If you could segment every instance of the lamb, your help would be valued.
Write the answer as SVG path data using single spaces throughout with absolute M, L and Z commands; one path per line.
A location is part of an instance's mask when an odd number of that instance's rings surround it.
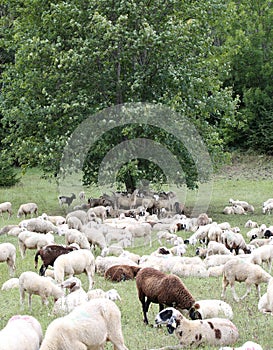
M 119 294 L 116 289 L 111 289 L 107 291 L 103 291 L 102 289 L 92 289 L 87 292 L 88 300 L 89 300 L 97 298 L 105 298 L 109 299 L 113 301 L 117 301 L 117 300 L 121 301 L 121 298 Z
M 269 272 L 270 273 L 272 268 L 273 258 L 273 245 L 271 244 L 267 245 L 264 245 L 255 249 L 251 254 L 250 262 L 251 262 L 254 264 L 262 265 L 263 262 L 266 262 L 268 264 Z
M 237 204 L 233 205 L 233 208 L 234 214 L 241 215 L 246 214 L 246 212 L 243 206 L 239 205 L 240 204 Z
M 66 314 L 70 312 L 77 306 L 89 300 L 87 294 L 82 287 L 82 284 L 80 279 L 76 277 L 70 277 L 61 284 L 61 287 L 69 290 L 69 294 L 58 299 L 54 304 L 53 310 L 52 313 L 56 315 Z
M 6 262 L 8 267 L 10 277 L 11 276 L 13 276 L 15 272 L 16 266 L 16 248 L 12 243 L 6 242 L 8 243 L 4 243 L 0 244 L 0 262 Z
M 81 232 L 75 229 L 68 229 L 65 234 L 65 244 L 68 245 L 74 243 L 78 244 L 79 245 L 81 249 L 90 249 L 90 245 L 86 236 Z
M 48 278 L 40 276 L 34 272 L 30 271 L 25 271 L 19 276 L 19 280 L 20 302 L 22 306 L 24 303 L 25 295 L 26 291 L 29 295 L 28 301 L 28 305 L 31 310 L 32 306 L 32 295 L 39 295 L 41 298 L 43 304 L 48 305 L 48 298 L 52 296 L 55 299 L 62 297 L 64 293 L 62 289 Z
M 213 299 L 211 300 L 201 300 L 197 301 L 189 311 L 189 315 L 191 319 L 204 319 L 216 317 L 220 317 L 227 318 L 231 320 L 233 319 L 233 311 L 231 306 L 227 303 L 221 300 Z
M 230 250 L 227 248 L 226 247 L 223 243 L 219 243 L 214 241 L 210 241 L 208 244 L 207 251 L 207 256 L 211 255 L 220 254 L 225 254 L 230 255 L 232 254 Z
M 43 335 L 42 328 L 40 323 L 37 319 L 32 316 L 28 315 L 13 315 L 8 321 L 6 325 L 0 332 L 0 350 L 35 350 L 39 350 L 42 340 Z
M 49 244 L 53 244 L 54 242 L 54 237 L 51 233 L 43 234 L 27 231 L 22 231 L 18 236 L 18 240 L 19 248 L 21 255 L 22 259 L 25 258 L 26 253 L 26 249 L 39 249 Z
M 113 282 L 119 282 L 127 280 L 131 280 L 135 278 L 141 267 L 137 266 L 123 265 L 115 265 L 106 270 L 105 274 L 104 275 L 105 279 L 110 280 Z
M 30 214 L 32 218 L 33 214 L 36 214 L 34 215 L 38 216 L 38 207 L 36 203 L 24 203 L 26 204 L 21 204 L 18 210 L 17 214 L 17 218 L 21 218 L 24 214 L 25 219 L 27 215 Z
M 179 311 L 172 307 L 168 307 L 157 314 L 155 321 L 157 325 L 167 324 L 168 332 L 172 334 L 175 331 L 176 336 L 179 340 L 179 345 L 175 346 L 167 346 L 156 350 L 178 349 L 192 347 L 198 347 L 201 345 L 214 346 L 231 345 L 237 342 L 239 335 L 238 329 L 229 319 L 221 318 L 211 318 L 203 320 L 187 320 Z
M 54 263 L 54 277 L 57 283 L 63 282 L 66 274 L 68 277 L 72 277 L 75 273 L 77 275 L 85 272 L 88 278 L 89 284 L 89 289 L 92 289 L 95 270 L 95 260 L 94 256 L 90 250 L 86 249 L 78 249 L 80 250 L 75 250 L 67 254 L 63 254 L 57 257 Z
M 109 211 L 109 207 L 106 207 L 102 205 L 100 206 L 98 206 L 91 208 L 87 211 L 87 215 L 89 220 L 92 220 L 92 214 L 94 214 L 102 220 L 103 223 L 106 218 L 107 218 L 107 214 Z
M 19 279 L 17 278 L 10 278 L 10 279 L 3 283 L 1 289 L 2 291 L 6 291 L 14 288 L 19 288 Z
M 197 218 L 197 224 L 198 226 L 202 226 L 207 225 L 211 223 L 211 220 L 206 213 L 201 213 Z
M 226 290 L 227 286 L 230 284 L 234 300 L 236 301 L 243 300 L 249 293 L 251 289 L 251 285 L 255 284 L 259 299 L 261 297 L 260 292 L 260 283 L 268 283 L 271 277 L 271 275 L 262 269 L 259 265 L 255 265 L 251 263 L 238 258 L 234 258 L 225 263 L 223 270 L 222 289 L 221 298 L 225 298 Z M 241 282 L 245 282 L 247 289 L 245 294 L 239 299 L 235 291 L 234 285 L 236 281 Z
M 8 213 L 8 220 L 11 217 L 12 213 L 12 206 L 11 202 L 2 202 L 4 203 L 0 203 L 0 214 L 2 217 L 3 219 L 3 213 L 6 212 Z
M 64 317 L 58 318 L 52 321 L 47 328 L 40 350 L 51 350 L 98 349 L 103 349 L 107 341 L 113 343 L 115 350 L 128 350 L 124 343 L 121 322 L 121 314 L 119 308 L 113 301 L 104 298 L 102 299 L 93 299 L 81 305 L 77 306 L 74 310 Z
M 136 277 L 136 284 L 138 293 L 138 297 L 142 305 L 142 309 L 144 317 L 144 323 L 148 325 L 148 320 L 147 315 L 149 307 L 151 303 L 155 303 L 159 304 L 159 311 L 163 310 L 164 305 L 169 306 L 171 305 L 176 307 L 181 310 L 185 309 L 189 310 L 195 302 L 194 298 L 190 292 L 186 287 L 178 276 L 172 274 L 168 275 L 164 273 L 153 268 L 146 267 L 148 268 L 142 268 L 138 273 Z
M 234 347 L 222 347 L 218 350 L 263 350 L 263 349 L 260 345 L 256 343 L 251 341 L 246 341 L 242 346 L 234 348 Z
M 70 197 L 68 196 L 66 196 L 62 195 L 58 196 L 59 205 L 62 207 L 66 203 L 69 208 L 74 199 L 76 199 L 76 197 L 74 193 L 72 193 Z
M 39 255 L 43 262 L 39 270 L 39 274 L 44 277 L 47 268 L 49 267 L 47 266 L 54 266 L 54 263 L 57 257 L 63 254 L 66 254 L 74 250 L 78 249 L 80 248 L 74 245 L 66 246 L 64 246 L 56 244 L 50 244 L 48 245 L 43 247 L 38 250 L 37 251 L 34 258 L 35 264 L 35 269 L 37 269 Z

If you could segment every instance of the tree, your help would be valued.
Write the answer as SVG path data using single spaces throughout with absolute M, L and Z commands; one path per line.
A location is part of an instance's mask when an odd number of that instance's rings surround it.
M 4 84 L 2 107 L 4 128 L 10 130 L 4 140 L 5 147 L 11 150 L 11 156 L 23 167 L 39 165 L 46 175 L 58 173 L 64 147 L 75 128 L 91 115 L 108 107 L 130 102 L 148 102 L 166 105 L 191 121 L 203 138 L 215 164 L 223 157 L 224 142 L 219 127 L 219 118 L 225 126 L 224 120 L 231 124 L 235 122 L 237 100 L 233 98 L 231 88 L 223 88 L 219 73 L 221 64 L 215 58 L 213 27 L 218 16 L 223 14 L 228 9 L 224 1 L 189 2 L 156 0 L 138 2 L 131 0 L 120 2 L 107 0 L 58 2 L 52 3 L 44 1 L 26 1 L 22 4 L 10 4 L 6 1 L 10 13 L 15 11 L 17 15 L 12 28 L 12 47 L 16 55 L 15 63 L 7 66 L 1 78 Z M 194 187 L 198 179 L 198 174 L 191 158 L 178 140 L 156 127 L 130 124 L 126 126 L 120 126 L 105 134 L 90 152 L 84 164 L 85 183 L 95 181 L 101 161 L 106 153 L 119 142 L 132 138 L 152 138 L 168 147 L 185 167 L 187 175 L 185 181 L 189 187 Z M 136 159 L 126 163 L 120 173 L 120 180 L 130 179 L 126 186 L 134 187 L 139 174 L 152 181 L 165 180 L 160 169 L 147 160 Z

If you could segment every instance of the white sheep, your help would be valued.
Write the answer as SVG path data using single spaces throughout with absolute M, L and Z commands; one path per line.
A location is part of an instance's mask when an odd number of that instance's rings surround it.
M 118 242 L 124 239 L 128 240 L 130 242 L 130 246 L 133 239 L 133 235 L 129 230 L 120 228 L 116 228 L 112 227 L 111 229 L 110 226 L 105 236 L 106 242 L 107 245 L 111 245 L 109 244 L 114 241 L 115 243 L 116 241 Z
M 38 218 L 33 218 L 28 220 L 25 225 L 22 223 L 18 224 L 20 225 L 18 226 L 25 227 L 28 231 L 40 233 L 44 233 L 44 234 L 49 232 L 53 233 L 57 233 L 58 231 L 57 227 L 52 223 L 49 221 L 45 220 L 40 217 Z
M 269 313 L 273 314 L 273 278 L 271 278 L 268 283 L 266 292 L 260 299 L 258 303 L 258 310 L 263 313 Z
M 239 205 L 240 204 L 236 204 L 232 206 L 234 207 L 233 208 L 234 214 L 238 215 L 242 215 L 246 214 L 246 212 L 243 206 Z
M 195 303 L 189 311 L 189 315 L 191 319 L 205 319 L 209 318 L 218 317 L 227 318 L 231 320 L 233 319 L 233 311 L 231 305 L 227 303 L 222 300 L 212 299 L 208 299 L 210 300 L 199 300 L 195 302 Z
M 87 238 L 84 233 L 83 233 L 76 229 L 68 229 L 65 233 L 65 244 L 68 245 L 73 243 L 77 243 L 80 247 L 82 249 L 90 249 L 90 245 Z
M 260 292 L 260 283 L 268 283 L 271 277 L 271 275 L 265 271 L 259 266 L 243 260 L 239 258 L 233 258 L 225 264 L 223 269 L 223 273 L 222 288 L 221 298 L 225 298 L 226 289 L 229 284 L 231 288 L 233 297 L 235 301 L 243 300 L 250 292 L 253 283 L 256 287 L 257 293 L 259 298 L 261 297 Z M 241 282 L 245 282 L 247 289 L 245 294 L 239 299 L 235 291 L 235 287 L 234 286 L 236 281 Z
M 56 226 L 58 226 L 66 223 L 66 219 L 63 216 L 57 215 L 56 216 L 48 215 L 45 213 L 44 212 L 41 216 L 42 219 L 50 221 L 50 222 Z
M 19 248 L 21 255 L 22 258 L 25 258 L 26 253 L 26 249 L 37 249 L 37 250 L 49 244 L 53 244 L 54 242 L 54 236 L 50 233 L 45 234 L 41 234 L 36 232 L 24 231 L 22 231 L 18 236 L 18 242 Z
M 4 203 L 0 203 L 0 214 L 2 217 L 3 219 L 3 213 L 6 212 L 8 213 L 8 220 L 11 217 L 12 213 L 12 206 L 11 202 L 2 202 Z
M 264 245 L 257 248 L 251 253 L 250 260 L 253 264 L 256 264 L 261 265 L 266 262 L 268 266 L 269 272 L 270 273 L 272 268 L 273 256 L 273 245 L 271 244 L 267 245 Z
M 10 230 L 8 231 L 7 235 L 10 236 L 18 237 L 18 236 L 22 231 L 26 231 L 26 228 L 17 226 L 15 227 L 14 227 Z
M 17 214 L 17 218 L 21 218 L 24 215 L 25 218 L 29 213 L 31 216 L 32 217 L 34 213 L 37 217 L 38 215 L 38 207 L 36 203 L 24 203 L 26 204 L 21 204 L 18 210 Z
M 273 202 L 271 202 L 263 206 L 262 210 L 263 214 L 271 214 L 273 210 Z
M 104 221 L 107 217 L 107 213 L 109 209 L 110 208 L 101 205 L 99 206 L 93 207 L 89 209 L 88 208 L 87 214 L 89 222 L 95 216 L 92 214 L 96 214 L 94 215 L 99 218 L 104 222 Z
M 68 226 L 69 229 L 76 229 L 80 231 L 82 231 L 83 226 L 81 221 L 78 217 L 74 216 L 71 216 L 67 218 L 66 222 Z
M 16 248 L 12 243 L 6 242 L 8 243 L 4 243 L 0 244 L 0 262 L 6 262 L 9 270 L 9 275 L 12 276 L 13 276 L 16 268 Z
M 249 231 L 246 234 L 246 236 L 250 239 L 256 238 L 259 237 L 257 238 L 262 238 L 267 228 L 265 224 L 261 224 L 258 228 L 253 228 Z
M 100 250 L 101 248 L 101 251 L 107 247 L 106 240 L 102 230 L 98 229 L 94 227 L 89 228 L 91 227 L 84 226 L 82 230 L 83 233 L 86 237 L 88 241 L 91 245 L 92 249 L 96 248 L 94 247 L 99 247 Z
M 111 255 L 112 257 L 112 255 L 116 256 L 120 256 L 124 251 L 124 250 L 121 246 L 117 245 L 111 245 L 111 246 L 103 248 L 101 252 L 101 256 L 103 257 Z
M 83 273 L 87 275 L 89 283 L 89 289 L 92 289 L 93 284 L 93 280 L 95 272 L 95 260 L 94 256 L 90 250 L 86 249 L 80 249 L 71 252 L 67 254 L 65 254 L 58 256 L 54 263 L 54 277 L 57 283 L 62 283 L 66 275 L 69 277 Z
M 5 281 L 2 285 L 1 289 L 2 291 L 6 291 L 14 288 L 19 288 L 19 279 L 17 278 L 10 278 L 9 280 Z
M 242 346 L 234 348 L 234 347 L 222 347 L 218 350 L 263 350 L 263 349 L 260 345 L 256 343 L 251 341 L 246 341 Z
M 42 328 L 40 323 L 37 319 L 32 316 L 28 315 L 13 315 L 8 321 L 6 325 L 0 332 L 0 350 L 35 350 L 39 350 L 42 340 L 43 335 Z
M 229 249 L 227 249 L 225 245 L 222 243 L 214 241 L 210 241 L 208 244 L 207 251 L 207 256 L 218 254 L 221 254 L 232 255 L 232 254 Z
M 40 350 L 52 350 L 93 349 L 102 350 L 107 341 L 111 342 L 114 346 L 114 350 L 128 350 L 124 343 L 121 322 L 121 314 L 119 309 L 115 302 L 104 298 L 102 299 L 94 299 L 76 307 L 72 312 L 65 316 L 52 321 L 47 328 Z
M 117 300 L 121 301 L 121 298 L 119 294 L 116 289 L 111 289 L 107 291 L 103 291 L 102 289 L 92 289 L 87 292 L 88 301 L 89 300 L 97 298 L 105 298 L 109 299 L 113 301 L 117 301 Z
M 143 238 L 145 243 L 147 244 L 149 241 L 149 245 L 151 248 L 152 244 L 152 234 L 151 236 L 152 230 L 151 225 L 148 223 L 135 223 L 126 226 L 126 230 L 127 230 L 132 233 L 132 245 L 134 245 L 135 239 L 138 238 Z
M 179 345 L 175 347 L 164 347 L 156 350 L 175 349 L 193 347 L 198 347 L 201 345 L 213 346 L 230 345 L 236 343 L 239 337 L 239 333 L 237 328 L 229 319 L 221 318 L 211 318 L 203 320 L 189 320 L 182 315 L 179 311 L 172 307 L 168 307 L 157 314 L 155 321 L 157 325 L 163 324 L 167 324 L 168 332 L 173 334 L 174 330 L 179 341 Z
M 24 305 L 25 294 L 26 292 L 29 294 L 28 303 L 30 310 L 32 306 L 32 295 L 39 295 L 41 298 L 43 304 L 48 305 L 48 298 L 52 296 L 55 299 L 61 298 L 64 294 L 63 290 L 57 285 L 49 278 L 41 276 L 34 272 L 30 271 L 24 271 L 19 277 L 19 281 L 20 301 L 21 305 Z
M 258 223 L 254 221 L 250 220 L 248 220 L 245 224 L 244 228 L 245 227 L 246 228 L 258 228 Z
M 135 253 L 133 253 L 127 250 L 125 250 L 118 256 L 121 258 L 127 258 L 131 260 L 135 263 L 138 264 L 140 260 L 141 256 Z
M 70 312 L 77 306 L 89 300 L 86 291 L 82 288 L 82 284 L 80 279 L 76 277 L 70 277 L 61 284 L 62 289 L 63 288 L 68 289 L 69 293 L 65 296 L 63 296 L 57 300 L 54 304 L 53 310 L 52 313 L 56 315 L 60 315 L 69 313 Z
M 234 211 L 234 210 L 233 206 L 226 206 L 223 210 L 223 214 L 227 215 L 231 215 L 235 214 Z
M 71 212 L 66 215 L 66 220 L 71 216 L 75 216 L 79 218 L 84 226 L 86 224 L 88 223 L 88 218 L 87 213 L 83 210 L 75 210 Z
M 225 255 L 218 254 L 214 255 L 208 256 L 204 259 L 204 264 L 205 264 L 207 268 L 212 267 L 219 266 L 224 264 L 232 258 L 234 258 L 233 257 L 229 255 Z

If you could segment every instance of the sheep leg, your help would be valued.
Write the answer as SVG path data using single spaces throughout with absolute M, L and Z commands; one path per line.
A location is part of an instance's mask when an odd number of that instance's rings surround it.
M 225 278 L 227 277 L 223 276 L 222 285 L 222 289 L 221 298 L 225 298 L 226 293 L 226 289 L 229 284 L 229 281 Z
M 29 293 L 28 300 L 28 304 L 30 311 L 32 308 L 32 295 L 33 294 Z
M 47 268 L 47 266 L 46 266 L 43 264 L 42 264 L 39 270 L 39 275 L 44 276 L 45 274 L 45 272 Z
M 251 289 L 251 285 L 247 285 L 247 288 L 246 293 L 239 299 L 241 300 L 245 299 L 248 294 L 250 293 Z M 256 285 L 256 286 L 258 293 L 260 299 L 260 295 L 258 289 L 259 289 L 259 285 Z
M 236 293 L 234 284 L 232 284 L 231 287 L 232 294 L 235 301 L 238 302 L 239 302 L 240 299 Z M 247 291 L 246 296 L 248 293 Z M 241 299 L 243 299 L 242 297 Z
M 142 303 L 143 309 L 144 319 L 144 323 L 147 324 L 148 324 L 148 320 L 147 315 L 149 307 L 151 303 L 152 302 L 148 299 L 147 298 L 146 302 Z

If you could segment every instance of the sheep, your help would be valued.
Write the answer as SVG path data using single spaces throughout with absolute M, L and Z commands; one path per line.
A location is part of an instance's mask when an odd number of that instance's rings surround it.
M 48 215 L 45 213 L 44 212 L 41 216 L 42 219 L 45 220 L 49 221 L 56 226 L 58 226 L 66 223 L 66 219 L 62 216 L 58 215 L 52 216 L 53 215 Z
M 76 277 L 71 277 L 67 279 L 61 284 L 61 287 L 69 290 L 69 293 L 65 296 L 63 296 L 57 300 L 54 304 L 53 311 L 51 312 L 55 315 L 66 314 L 70 312 L 77 306 L 89 300 L 87 294 L 82 287 L 82 284 L 80 279 Z
M 249 231 L 246 234 L 247 237 L 251 239 L 258 238 L 256 237 L 261 238 L 263 237 L 265 232 L 267 229 L 266 225 L 264 224 L 261 225 L 257 228 L 253 228 Z
M 4 203 L 0 203 L 0 214 L 2 217 L 3 219 L 3 213 L 6 212 L 8 213 L 8 218 L 9 220 L 12 214 L 12 206 L 11 202 L 2 202 Z
M 102 221 L 103 223 L 106 218 L 107 218 L 107 214 L 109 211 L 109 207 L 101 206 L 98 206 L 88 209 L 87 214 L 89 220 L 92 220 L 92 214 L 95 214 L 95 216 L 100 218 Z
M 17 278 L 10 278 L 10 279 L 3 283 L 1 289 L 2 291 L 6 291 L 14 288 L 19 288 L 19 279 Z
M 88 222 L 88 218 L 87 213 L 83 210 L 75 210 L 71 212 L 66 215 L 66 221 L 69 217 L 74 216 L 80 219 L 82 223 L 82 225 L 86 225 Z
M 18 225 L 11 224 L 13 225 L 6 225 L 0 229 L 0 235 L 7 234 L 8 234 L 9 231 L 13 228 L 18 227 Z
M 208 244 L 207 251 L 207 256 L 212 255 L 218 254 L 222 254 L 231 255 L 232 254 L 230 250 L 227 248 L 226 247 L 223 243 L 219 243 L 214 241 L 210 241 Z
M 240 248 L 241 249 L 243 250 L 245 254 L 250 254 L 251 252 L 244 239 L 241 233 L 233 233 L 235 232 L 229 230 L 225 231 L 224 231 L 222 235 L 222 243 L 224 243 L 227 249 L 229 249 L 232 253 L 234 249 L 236 255 L 240 254 L 239 253 Z
M 271 214 L 271 213 L 273 209 L 273 202 L 268 203 L 267 205 L 263 206 L 262 211 L 263 214 Z
M 151 303 L 155 303 L 159 304 L 159 311 L 163 310 L 164 305 L 169 306 L 171 305 L 176 307 L 181 310 L 185 309 L 189 310 L 194 304 L 195 300 L 191 293 L 186 287 L 178 276 L 172 274 L 168 275 L 164 273 L 153 268 L 146 267 L 148 268 L 143 268 L 137 273 L 136 278 L 136 285 L 138 293 L 138 297 L 142 305 L 142 309 L 144 317 L 144 323 L 148 325 L 148 320 L 147 315 L 149 307 Z
M 104 274 L 109 267 L 116 265 L 124 265 L 137 266 L 139 265 L 130 259 L 131 258 L 126 257 L 106 256 L 107 257 L 97 256 L 95 261 L 96 271 L 99 275 L 104 275 Z
M 41 233 L 45 233 L 44 234 L 49 232 L 53 233 L 57 233 L 58 231 L 57 227 L 49 221 L 39 218 L 35 218 L 28 220 L 25 227 L 28 231 Z
M 215 221 L 214 223 L 212 223 L 208 231 L 208 235 L 207 233 L 208 239 L 209 241 L 213 241 L 220 242 L 221 239 L 222 229 Z
M 260 345 L 256 343 L 251 341 L 246 341 L 242 346 L 234 348 L 234 347 L 222 347 L 218 350 L 263 350 L 263 349 Z
M 269 313 L 273 314 L 273 278 L 271 277 L 269 281 L 267 286 L 267 290 L 265 294 L 261 297 L 258 303 L 258 310 L 263 313 Z
M 68 229 L 76 229 L 80 231 L 82 231 L 83 226 L 81 221 L 78 217 L 72 216 L 68 217 L 68 218 L 66 222 L 68 226 Z
M 176 238 L 177 236 L 178 235 L 168 232 L 170 231 L 164 230 L 162 230 L 157 232 L 157 238 L 160 245 L 162 245 L 162 239 L 165 239 L 167 241 L 173 238 Z
M 24 231 L 18 235 L 18 244 L 22 259 L 25 258 L 26 253 L 26 249 L 39 249 L 49 244 L 53 244 L 54 242 L 54 237 L 51 233 L 43 234 L 38 233 L 34 232 Z
M 11 276 L 13 276 L 15 272 L 16 266 L 16 248 L 12 243 L 6 242 L 8 243 L 1 243 L 0 246 L 0 262 L 6 262 L 8 267 L 10 277 Z
M 28 315 L 13 315 L 8 321 L 6 325 L 0 332 L 0 350 L 35 350 L 39 350 L 40 346 L 42 342 L 43 335 L 42 328 L 40 323 L 37 319 L 32 316 Z
M 264 245 L 255 249 L 251 254 L 250 262 L 251 262 L 254 264 L 262 265 L 263 262 L 266 262 L 268 264 L 269 272 L 270 273 L 272 268 L 273 256 L 273 245 L 271 244 L 267 245 Z
M 25 219 L 27 215 L 30 214 L 32 218 L 33 214 L 36 214 L 34 215 L 38 216 L 38 207 L 36 203 L 24 203 L 26 204 L 21 204 L 18 210 L 17 214 L 17 218 L 21 218 L 24 214 Z
M 43 305 L 48 305 L 48 298 L 52 296 L 55 299 L 62 297 L 64 293 L 62 289 L 48 278 L 40 276 L 36 273 L 31 271 L 24 271 L 19 277 L 20 302 L 23 307 L 24 303 L 25 295 L 26 291 L 29 295 L 28 302 L 29 309 L 33 308 L 32 307 L 32 295 L 40 295 Z
M 124 250 L 121 246 L 117 245 L 111 245 L 111 246 L 103 248 L 100 255 L 103 257 L 111 255 L 118 256 L 120 256 L 124 251 Z
M 86 236 L 81 232 L 75 229 L 68 229 L 65 234 L 65 244 L 68 245 L 73 243 L 77 243 L 80 247 L 82 249 L 90 249 L 90 245 Z
M 82 232 L 83 230 L 83 234 L 87 237 L 88 242 L 91 244 L 92 248 L 99 247 L 99 250 L 100 248 L 102 253 L 103 249 L 106 249 L 107 245 L 105 237 L 102 231 L 103 230 L 100 230 L 95 228 L 91 228 L 84 226 Z
M 93 285 L 93 281 L 95 270 L 95 260 L 94 256 L 90 250 L 86 249 L 78 249 L 80 250 L 75 250 L 67 254 L 63 254 L 57 257 L 54 263 L 54 277 L 57 283 L 63 282 L 66 274 L 68 277 L 72 277 L 75 273 L 77 275 L 85 272 L 88 278 L 89 284 L 89 289 L 91 289 Z
M 229 319 L 221 318 L 211 318 L 203 320 L 189 320 L 182 315 L 179 311 L 172 307 L 168 307 L 157 314 L 155 321 L 156 325 L 167 324 L 168 333 L 172 334 L 175 330 L 175 334 L 179 341 L 179 345 L 174 347 L 164 347 L 156 350 L 178 349 L 192 347 L 198 347 L 201 345 L 213 346 L 230 345 L 236 343 L 239 337 L 239 333 L 237 328 Z
M 18 237 L 18 236 L 22 231 L 26 231 L 26 228 L 17 226 L 14 227 L 8 231 L 7 235 L 10 236 Z
M 249 244 L 249 245 L 254 247 L 256 248 L 260 247 L 264 245 L 272 244 L 273 242 L 273 238 L 271 235 L 271 237 L 267 239 L 265 238 L 256 238 L 251 240 Z
M 236 204 L 232 206 L 234 207 L 233 208 L 234 214 L 238 215 L 242 215 L 247 213 L 246 212 L 244 208 L 245 207 L 240 206 L 242 205 Z
M 78 306 L 71 312 L 67 315 L 56 319 L 51 322 L 47 328 L 40 350 L 72 350 L 76 349 L 80 350 L 87 349 L 104 349 L 104 346 L 107 341 L 112 342 L 115 350 L 128 350 L 124 343 L 121 322 L 121 314 L 119 308 L 113 301 L 104 298 L 102 299 L 93 299 L 83 304 Z
M 152 233 L 151 225 L 148 223 L 134 223 L 136 224 L 127 225 L 125 229 L 132 233 L 132 245 L 134 245 L 135 238 L 144 238 L 144 243 L 149 243 L 150 248 L 152 245 L 152 238 L 151 231 Z
M 86 198 L 85 193 L 84 191 L 80 191 L 78 195 L 80 201 L 84 202 Z
M 233 258 L 232 256 L 228 255 L 223 255 L 217 254 L 215 255 L 208 256 L 204 259 L 204 263 L 207 268 L 212 267 L 219 266 L 224 264 L 232 258 Z
M 133 238 L 133 237 L 132 233 L 129 230 L 120 228 L 111 228 L 109 227 L 105 236 L 106 244 L 109 245 L 112 241 L 116 241 L 118 242 L 124 239 L 126 239 L 130 242 L 130 246 Z
M 258 223 L 254 221 L 250 220 L 248 220 L 245 224 L 244 228 L 245 227 L 246 228 L 258 228 Z
M 197 225 L 199 226 L 203 226 L 211 223 L 211 220 L 206 213 L 201 213 L 197 218 Z
M 212 299 L 210 300 L 200 300 L 196 301 L 196 302 L 189 311 L 189 315 L 191 319 L 204 319 L 216 317 L 220 317 L 227 318 L 231 320 L 233 319 L 233 311 L 231 306 L 227 303 L 222 300 Z
M 229 261 L 225 263 L 223 270 L 222 289 L 221 298 L 225 298 L 226 290 L 227 286 L 230 284 L 234 300 L 236 301 L 243 300 L 249 293 L 251 289 L 251 285 L 255 284 L 257 292 L 259 298 L 261 297 L 260 292 L 260 283 L 268 283 L 271 277 L 271 275 L 262 269 L 259 265 L 255 265 L 249 262 L 242 260 L 238 258 L 234 258 Z M 239 299 L 235 291 L 234 285 L 236 281 L 241 282 L 245 282 L 247 289 L 245 294 Z
M 140 258 L 141 258 L 140 255 L 130 252 L 126 250 L 125 250 L 118 256 L 121 258 L 127 258 L 133 261 L 134 263 L 139 264 Z
M 223 210 L 223 214 L 227 215 L 231 215 L 235 214 L 234 211 L 234 210 L 233 206 L 226 206 Z
M 78 249 L 80 248 L 74 245 L 66 246 L 64 246 L 56 244 L 49 244 L 37 250 L 37 251 L 34 258 L 35 265 L 35 269 L 37 269 L 38 262 L 39 256 L 43 262 L 39 270 L 39 274 L 44 277 L 47 268 L 49 267 L 47 266 L 54 266 L 54 263 L 57 257 L 63 254 L 66 254 L 74 250 Z
M 90 300 L 96 298 L 105 298 L 109 299 L 113 301 L 117 301 L 117 300 L 121 301 L 121 298 L 119 294 L 116 289 L 111 289 L 107 291 L 103 291 L 102 289 L 93 289 L 87 292 L 88 300 Z
M 66 203 L 69 208 L 74 199 L 76 199 L 76 197 L 74 193 L 72 193 L 70 197 L 68 196 L 66 196 L 62 195 L 58 196 L 58 199 L 60 207 L 62 207 Z
M 201 264 L 197 264 L 193 263 L 189 264 L 184 264 L 180 262 L 179 262 L 175 264 L 174 264 L 172 268 L 171 267 L 170 272 L 180 277 L 188 277 L 192 276 L 201 278 L 205 278 L 208 277 L 208 272 L 205 266 Z
M 131 280 L 135 278 L 141 267 L 137 266 L 123 265 L 115 265 L 106 270 L 105 275 L 104 273 L 104 278 L 113 282 L 119 282 L 127 280 Z

